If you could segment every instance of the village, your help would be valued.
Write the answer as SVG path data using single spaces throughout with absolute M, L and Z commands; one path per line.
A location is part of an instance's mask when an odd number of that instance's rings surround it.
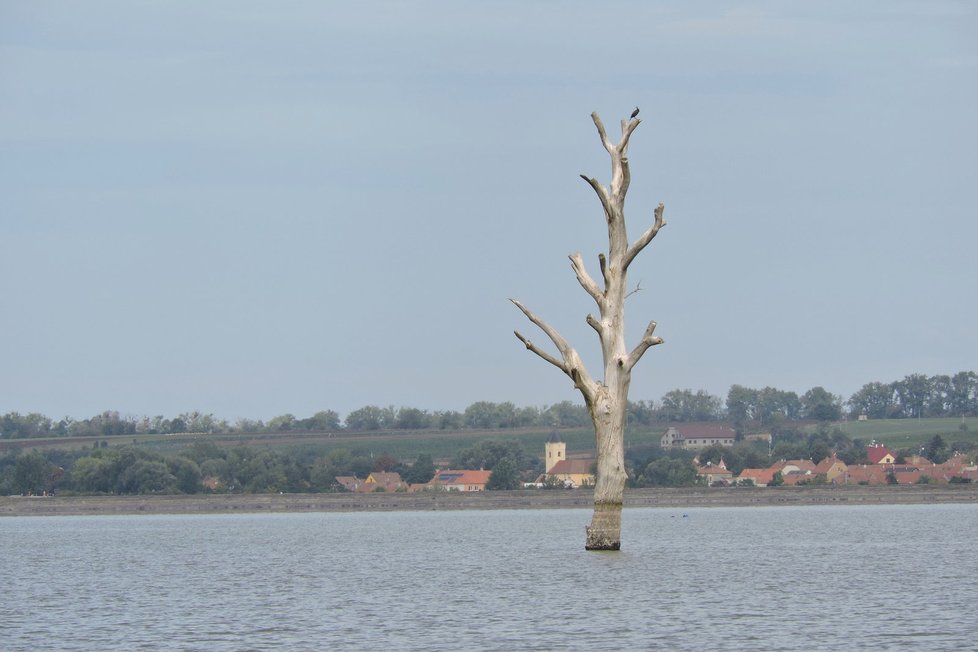
M 965 483 L 978 481 L 978 466 L 964 454 L 956 453 L 940 464 L 933 462 L 922 455 L 900 456 L 880 442 L 872 442 L 866 449 L 867 464 L 846 464 L 833 453 L 821 460 L 803 459 L 781 459 L 764 468 L 744 468 L 735 474 L 723 460 L 701 464 L 697 457 L 692 458 L 698 484 L 713 487 L 758 487 L 808 485 L 895 485 Z M 365 479 L 354 476 L 336 476 L 337 485 L 348 491 L 358 493 L 388 492 L 449 491 L 467 492 L 486 491 L 493 471 L 482 469 L 445 469 L 436 471 L 431 479 L 424 483 L 406 483 L 397 472 L 371 472 Z M 544 444 L 544 472 L 531 481 L 522 482 L 522 488 L 581 488 L 594 486 L 594 458 L 582 455 L 568 458 L 567 445 L 555 430 Z M 722 425 L 669 427 L 659 442 L 664 450 L 698 451 L 713 446 L 733 447 L 736 440 L 734 430 Z M 748 440 L 770 442 L 771 434 L 747 435 Z
M 493 471 L 481 469 L 437 470 L 429 482 L 411 484 L 404 482 L 398 472 L 373 472 L 363 479 L 352 476 L 336 476 L 336 482 L 346 490 L 357 493 L 388 492 L 449 491 L 470 492 L 487 490 Z M 566 444 L 555 430 L 547 440 L 544 447 L 545 471 L 532 482 L 521 483 L 524 488 L 575 488 L 593 486 L 594 478 L 592 469 L 594 462 L 593 458 L 568 459 Z
M 833 455 L 816 463 L 811 460 L 780 460 L 766 468 L 746 468 L 734 477 L 721 458 L 720 463 L 697 467 L 697 474 L 710 486 L 754 486 L 761 487 L 785 485 L 820 484 L 858 485 L 911 484 L 970 482 L 978 480 L 978 468 L 973 464 L 969 465 L 964 455 L 959 453 L 940 465 L 917 454 L 906 459 L 904 463 L 896 463 L 895 454 L 880 443 L 866 448 L 872 464 L 847 465 Z
M 978 467 L 963 454 L 957 453 L 942 463 L 935 463 L 919 454 L 899 458 L 898 454 L 881 443 L 873 441 L 865 448 L 868 464 L 847 464 L 833 454 L 816 461 L 811 459 L 781 459 L 764 468 L 744 468 L 737 475 L 728 469 L 722 458 L 717 464 L 709 463 L 702 465 L 694 458 L 697 474 L 703 484 L 716 487 L 731 486 L 754 486 L 759 487 L 807 484 L 865 485 L 912 484 L 971 482 L 978 480 Z M 699 450 L 716 445 L 732 448 L 736 439 L 734 431 L 726 426 L 670 427 L 659 442 L 663 449 Z M 745 439 L 771 443 L 771 434 L 746 435 Z

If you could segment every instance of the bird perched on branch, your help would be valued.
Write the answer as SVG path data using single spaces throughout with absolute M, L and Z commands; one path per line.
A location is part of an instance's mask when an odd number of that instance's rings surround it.
M 639 113 L 639 109 L 637 106 L 631 114 L 630 119 L 632 119 L 636 118 Z

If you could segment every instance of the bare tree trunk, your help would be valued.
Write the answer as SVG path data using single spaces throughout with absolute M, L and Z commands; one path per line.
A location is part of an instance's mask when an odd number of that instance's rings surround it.
M 600 316 L 587 315 L 586 322 L 598 333 L 603 354 L 604 380 L 598 383 L 589 374 L 576 350 L 553 328 L 515 299 L 513 303 L 550 338 L 560 354 L 559 358 L 546 352 L 519 333 L 515 333 L 528 349 L 560 369 L 571 378 L 585 400 L 595 429 L 597 452 L 597 474 L 594 495 L 595 508 L 591 524 L 587 527 L 586 548 L 590 550 L 620 550 L 621 514 L 626 477 L 623 440 L 628 393 L 632 369 L 648 348 L 664 341 L 653 335 L 656 323 L 651 321 L 641 340 L 630 352 L 626 350 L 624 327 L 624 306 L 627 295 L 627 270 L 634 258 L 655 236 L 664 224 L 662 203 L 654 210 L 654 223 L 633 243 L 629 244 L 624 219 L 624 201 L 630 181 L 627 147 L 630 135 L 640 123 L 635 111 L 630 119 L 621 121 L 622 135 L 618 143 L 611 142 L 597 113 L 591 115 L 612 164 L 612 180 L 610 190 L 593 178 L 581 176 L 595 191 L 601 202 L 608 227 L 608 255 L 599 254 L 603 288 L 588 274 L 580 252 L 570 255 L 572 267 L 580 284 L 597 304 Z

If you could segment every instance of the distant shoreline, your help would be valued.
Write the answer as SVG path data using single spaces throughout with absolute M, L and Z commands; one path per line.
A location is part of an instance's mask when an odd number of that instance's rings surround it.
M 444 492 L 352 494 L 346 493 L 312 494 L 235 494 L 144 496 L 0 497 L 0 516 L 184 514 L 334 512 L 381 511 L 422 511 L 591 508 L 593 498 L 590 490 L 524 490 L 472 493 Z M 646 507 L 673 508 L 723 506 L 851 505 L 978 503 L 978 484 L 965 485 L 841 486 L 758 488 L 651 488 L 625 490 L 625 508 Z

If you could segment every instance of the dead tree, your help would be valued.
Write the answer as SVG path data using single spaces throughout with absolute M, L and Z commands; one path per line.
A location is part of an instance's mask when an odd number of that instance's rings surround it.
M 528 318 L 548 336 L 559 352 L 559 357 L 546 352 L 517 331 L 516 336 L 531 351 L 564 372 L 582 394 L 594 426 L 597 450 L 597 471 L 594 492 L 594 511 L 591 523 L 586 529 L 586 550 L 620 550 L 621 515 L 626 477 L 623 440 L 628 394 L 632 369 L 650 347 L 662 343 L 662 338 L 654 335 L 656 321 L 650 322 L 641 339 L 630 351 L 626 348 L 624 328 L 624 306 L 627 295 L 627 272 L 631 263 L 666 223 L 663 218 L 664 206 L 661 202 L 654 211 L 654 223 L 635 241 L 629 244 L 624 217 L 624 202 L 630 181 L 627 148 L 630 136 L 641 121 L 633 114 L 630 119 L 621 121 L 622 135 L 617 145 L 610 140 L 597 113 L 591 113 L 592 118 L 604 147 L 611 157 L 612 175 L 610 190 L 595 179 L 580 175 L 597 193 L 603 208 L 608 228 L 608 254 L 598 256 L 603 288 L 587 271 L 580 251 L 569 257 L 578 282 L 597 304 L 599 317 L 588 314 L 585 321 L 598 333 L 603 356 L 604 374 L 603 381 L 595 380 L 585 367 L 578 353 L 560 333 L 517 300 L 510 299 Z

